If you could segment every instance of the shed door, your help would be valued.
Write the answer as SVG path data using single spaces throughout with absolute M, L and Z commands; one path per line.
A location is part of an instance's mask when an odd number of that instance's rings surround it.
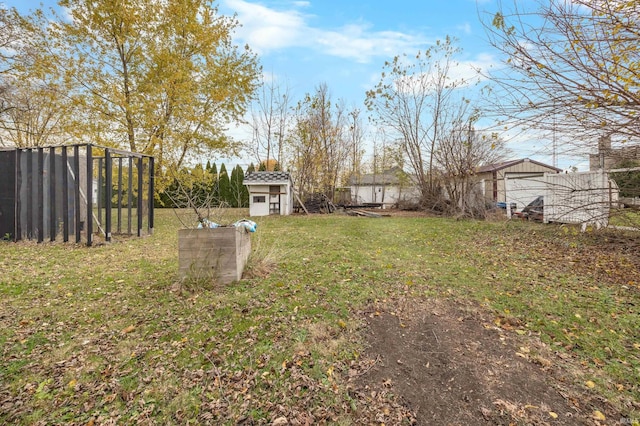
M 516 209 L 521 209 L 541 195 L 544 195 L 546 187 L 545 179 L 543 175 L 535 176 L 512 178 L 509 173 L 506 178 L 506 193 L 505 202 L 515 202 L 517 205 Z
M 270 185 L 269 188 L 269 215 L 280 215 L 280 186 L 276 185 Z

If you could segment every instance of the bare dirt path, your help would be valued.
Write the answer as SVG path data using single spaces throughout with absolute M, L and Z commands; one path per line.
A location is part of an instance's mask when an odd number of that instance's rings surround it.
M 360 386 L 373 403 L 377 393 L 386 392 L 397 396 L 408 412 L 403 419 L 392 419 L 386 424 L 449 425 L 591 425 L 620 424 L 626 420 L 604 401 L 594 401 L 571 382 L 562 365 L 564 361 L 531 336 L 521 336 L 496 326 L 483 316 L 479 307 L 451 302 L 433 301 L 414 305 L 400 313 L 376 312 L 367 313 L 369 350 L 368 356 L 376 361 L 375 366 L 360 378 Z M 608 421 L 597 420 L 596 411 L 601 412 Z

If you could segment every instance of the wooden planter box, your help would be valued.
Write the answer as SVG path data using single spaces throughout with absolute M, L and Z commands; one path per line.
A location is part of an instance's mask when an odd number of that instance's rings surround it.
M 243 228 L 229 227 L 220 227 L 212 229 L 207 228 L 199 229 L 183 229 L 178 231 L 179 271 L 179 278 L 215 280 L 218 284 L 226 284 L 240 280 L 251 250 L 250 234 Z

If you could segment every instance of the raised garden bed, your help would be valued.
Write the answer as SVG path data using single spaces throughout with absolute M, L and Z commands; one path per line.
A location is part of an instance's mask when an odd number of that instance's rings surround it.
M 179 267 L 179 277 L 182 279 L 213 280 L 217 283 L 223 285 L 240 280 L 251 250 L 250 236 L 247 230 L 242 227 L 231 226 L 227 227 L 192 229 L 182 229 L 178 231 Z

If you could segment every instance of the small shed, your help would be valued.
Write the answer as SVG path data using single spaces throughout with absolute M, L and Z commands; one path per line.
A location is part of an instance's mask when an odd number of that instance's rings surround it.
M 293 211 L 293 186 L 290 173 L 282 171 L 255 171 L 247 173 L 244 177 L 244 185 L 248 186 L 250 216 L 285 215 L 290 215 Z
M 536 197 L 541 190 L 537 188 L 525 188 L 518 184 L 526 181 L 535 183 L 535 179 L 531 178 L 543 177 L 547 173 L 561 173 L 561 169 L 528 158 L 524 158 L 495 164 L 491 164 L 479 167 L 476 172 L 476 177 L 481 193 L 488 202 L 506 202 L 508 197 L 507 193 L 513 193 L 516 188 L 507 187 L 512 184 L 517 186 L 518 192 L 526 193 L 531 192 L 531 197 L 523 197 L 523 200 L 518 199 L 521 208 Z

